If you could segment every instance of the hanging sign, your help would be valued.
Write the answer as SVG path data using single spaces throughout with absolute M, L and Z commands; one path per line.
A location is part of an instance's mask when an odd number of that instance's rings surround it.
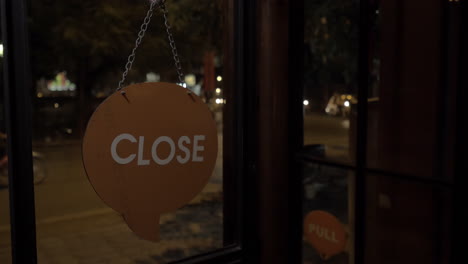
M 346 244 L 346 234 L 343 226 L 337 218 L 328 212 L 316 210 L 318 211 L 311 211 L 306 217 L 304 223 L 304 233 L 307 240 L 318 252 L 323 259 L 327 259 L 344 251 Z
M 167 83 L 143 83 L 129 86 L 123 89 L 124 93 L 118 92 L 114 93 L 99 106 L 89 121 L 83 141 L 83 163 L 90 182 L 101 199 L 116 211 L 122 214 L 127 224 L 139 237 L 156 242 L 159 237 L 159 218 L 161 214 L 176 210 L 193 199 L 205 186 L 214 169 L 218 149 L 216 125 L 208 108 L 199 97 L 178 85 Z

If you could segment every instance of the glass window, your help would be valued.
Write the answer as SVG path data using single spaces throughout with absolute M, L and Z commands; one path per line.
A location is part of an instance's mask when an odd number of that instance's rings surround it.
M 347 169 L 310 163 L 306 163 L 303 167 L 304 196 L 303 201 L 304 234 L 303 253 L 303 264 L 314 264 L 326 262 L 343 264 L 351 262 L 354 253 L 354 190 L 354 173 Z
M 42 263 L 165 263 L 223 247 L 223 214 L 222 131 L 224 98 L 222 68 L 221 8 L 219 3 L 208 1 L 194 5 L 189 1 L 167 2 L 168 17 L 185 76 L 186 85 L 208 105 L 218 126 L 218 157 L 214 173 L 203 191 L 187 205 L 175 212 L 162 215 L 160 221 L 160 242 L 156 243 L 145 241 L 137 237 L 127 226 L 121 216 L 104 204 L 92 188 L 82 167 L 81 152 L 82 137 L 88 119 L 99 104 L 117 88 L 128 56 L 134 47 L 138 32 L 148 8 L 144 1 L 139 4 L 129 0 L 121 0 L 117 3 L 106 1 L 47 1 L 31 2 L 30 34 L 34 89 L 34 134 L 33 149 L 41 155 L 40 168 L 35 173 L 44 173 L 45 179 L 35 185 L 38 259 Z M 164 82 L 179 83 L 161 12 L 157 7 L 141 45 L 136 51 L 135 62 L 127 77 L 127 84 L 143 82 Z
M 357 106 L 358 35 L 359 1 L 349 0 L 334 0 L 332 1 L 304 1 L 304 90 L 303 94 L 304 120 L 304 154 L 313 160 L 325 160 L 334 166 L 307 162 L 303 167 L 303 186 L 304 190 L 303 209 L 304 227 L 303 264 L 330 263 L 352 263 L 354 256 L 354 171 L 338 165 L 354 163 L 355 149 Z
M 307 163 L 303 166 L 304 208 L 304 234 L 303 263 L 354 263 L 354 241 L 359 242 L 365 241 L 365 248 L 356 248 L 364 253 L 365 263 L 448 263 L 450 258 L 452 215 L 452 193 L 450 185 L 435 181 L 435 177 L 449 181 L 453 171 L 453 157 L 455 98 L 454 77 L 446 77 L 445 73 L 456 66 L 440 55 L 447 47 L 458 45 L 457 40 L 443 40 L 443 36 L 451 32 L 445 28 L 444 12 L 437 1 L 426 4 L 422 10 L 417 2 L 406 1 L 402 2 L 374 0 L 364 1 L 368 8 L 370 21 L 367 36 L 369 47 L 363 57 L 368 55 L 369 77 L 367 87 L 356 87 L 357 57 L 346 55 L 352 51 L 357 56 L 358 32 L 366 32 L 358 29 L 359 1 L 319 1 L 305 1 L 304 70 L 304 145 Z M 356 94 L 367 90 L 368 94 L 367 102 L 358 102 L 365 105 L 367 112 L 366 156 L 356 157 L 357 119 L 357 105 Z M 335 241 L 338 246 L 339 231 L 332 232 L 335 221 L 344 226 L 350 242 L 340 253 L 330 254 L 333 247 L 325 242 Z M 367 158 L 362 174 L 355 176 L 360 170 L 352 163 L 358 158 Z M 356 217 L 359 225 L 364 223 L 363 232 L 356 234 L 348 227 L 353 227 Z M 356 189 L 361 190 L 366 194 L 357 193 Z M 364 213 L 356 216 L 355 211 Z M 344 76 L 354 76 L 348 79 Z
M 351 0 L 333 0 L 331 1 L 304 1 L 305 12 L 304 23 L 304 96 L 303 100 L 304 108 L 304 143 L 310 151 L 310 154 L 322 158 L 343 162 L 350 162 L 350 146 L 354 139 L 350 132 L 350 120 L 357 102 L 358 36 L 359 1 Z

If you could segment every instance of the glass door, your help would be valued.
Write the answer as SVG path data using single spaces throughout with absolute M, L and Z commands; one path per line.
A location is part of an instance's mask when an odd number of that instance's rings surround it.
M 462 6 L 458 1 L 370 1 L 337 0 L 333 1 L 304 1 L 303 40 L 303 118 L 304 146 L 298 161 L 302 164 L 303 202 L 303 241 L 302 264 L 327 263 L 450 263 L 451 239 L 453 225 L 455 184 L 459 171 L 454 160 L 457 155 L 455 143 L 462 139 L 456 137 L 460 114 L 456 113 L 457 90 L 462 89 L 459 83 L 461 42 L 460 17 Z

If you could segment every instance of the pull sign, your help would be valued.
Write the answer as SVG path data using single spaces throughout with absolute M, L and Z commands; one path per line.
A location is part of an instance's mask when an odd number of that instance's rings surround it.
M 177 85 L 168 83 L 143 83 L 129 86 L 123 89 L 126 93 L 116 92 L 104 101 L 90 118 L 83 141 L 83 163 L 90 182 L 99 196 L 104 202 L 122 215 L 130 228 L 140 237 L 153 241 L 159 241 L 159 219 L 161 214 L 176 210 L 190 201 L 202 190 L 213 172 L 217 155 L 217 132 L 215 122 L 210 111 L 200 98 Z
M 323 259 L 327 259 L 344 251 L 346 244 L 346 234 L 343 226 L 337 218 L 329 213 L 324 211 L 316 210 L 318 211 L 311 211 L 306 217 L 304 223 L 304 234 L 307 240 L 317 251 Z

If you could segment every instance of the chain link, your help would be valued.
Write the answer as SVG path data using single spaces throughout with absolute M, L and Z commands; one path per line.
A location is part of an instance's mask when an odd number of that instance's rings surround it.
M 129 56 L 127 62 L 125 66 L 125 70 L 122 76 L 122 78 L 118 85 L 117 91 L 119 91 L 124 87 L 122 87 L 129 72 L 135 59 L 137 49 L 141 43 L 143 38 L 144 37 L 153 14 L 154 8 L 157 2 L 157 0 L 152 0 L 151 3 L 149 10 L 148 10 L 145 18 L 138 34 L 138 36 L 131 54 Z
M 165 27 L 166 27 L 166 30 L 169 42 L 172 52 L 176 70 L 178 75 L 178 78 L 181 84 L 185 84 L 184 77 L 184 76 L 178 53 L 173 36 L 170 30 L 171 28 L 170 24 L 169 23 L 167 15 L 168 15 L 168 12 L 165 5 L 165 0 L 161 0 L 160 3 L 160 8 L 163 14 Z
M 176 70 L 177 70 L 178 78 L 181 84 L 185 83 L 184 82 L 184 76 L 182 68 L 177 50 L 173 36 L 170 30 L 171 28 L 167 17 L 168 13 L 165 4 L 165 0 L 151 0 L 151 4 L 138 34 L 138 36 L 131 54 L 129 55 L 122 78 L 118 85 L 117 91 L 120 91 L 122 89 L 127 76 L 132 67 L 133 63 L 135 59 L 137 49 L 140 45 L 144 37 L 147 30 L 153 14 L 155 5 L 158 4 L 163 14 L 166 30 L 168 37 L 169 42 L 172 52 Z

